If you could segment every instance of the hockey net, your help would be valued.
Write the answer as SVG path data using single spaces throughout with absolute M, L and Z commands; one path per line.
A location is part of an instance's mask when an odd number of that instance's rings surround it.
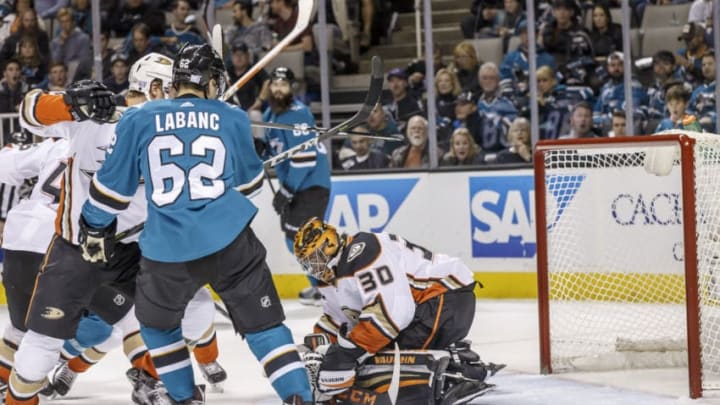
M 538 282 L 540 317 L 541 368 L 544 373 L 591 370 L 596 371 L 631 368 L 688 367 L 691 397 L 701 396 L 703 390 L 720 389 L 720 135 L 675 132 L 665 135 L 539 142 L 535 154 L 535 182 L 538 249 Z

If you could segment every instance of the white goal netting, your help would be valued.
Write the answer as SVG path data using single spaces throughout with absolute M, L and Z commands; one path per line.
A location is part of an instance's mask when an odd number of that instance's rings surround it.
M 694 202 L 697 250 L 693 253 L 697 261 L 698 307 L 686 309 L 685 229 L 682 178 L 682 162 L 679 142 L 620 143 L 554 146 L 544 151 L 545 209 L 546 235 L 550 363 L 554 372 L 581 370 L 605 370 L 627 368 L 688 367 L 687 313 L 694 310 L 699 318 L 700 353 L 703 389 L 720 389 L 720 135 L 693 134 L 695 178 Z

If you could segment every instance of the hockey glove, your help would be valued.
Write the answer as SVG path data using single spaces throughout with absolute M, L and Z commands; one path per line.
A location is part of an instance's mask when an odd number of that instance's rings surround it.
M 85 85 L 77 85 L 66 90 L 63 98 L 64 102 L 69 108 L 74 121 L 84 121 L 88 119 L 101 123 L 109 122 L 114 115 L 116 104 L 114 93 L 101 84 L 93 81 L 86 81 Z
M 92 263 L 107 263 L 114 253 L 115 243 L 115 237 L 117 222 L 116 218 L 107 226 L 103 228 L 96 228 L 89 226 L 81 214 L 78 238 L 82 253 L 82 258 L 86 261 Z
M 330 345 L 324 357 L 318 376 L 317 386 L 319 391 L 326 395 L 334 395 L 342 392 L 353 386 L 355 379 L 357 365 L 361 363 L 370 355 L 363 349 L 354 344 L 350 339 L 346 337 L 347 329 L 347 324 L 343 324 L 341 327 L 337 336 L 337 344 Z
M 293 200 L 294 194 L 287 189 L 282 185 L 275 194 L 273 200 L 273 208 L 278 214 L 282 215 L 289 206 Z

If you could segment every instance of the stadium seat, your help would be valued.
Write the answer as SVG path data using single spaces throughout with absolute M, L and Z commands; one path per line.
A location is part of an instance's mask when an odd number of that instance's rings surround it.
M 688 16 L 691 2 L 682 4 L 664 5 L 646 5 L 644 13 L 641 28 L 645 31 L 650 28 L 677 26 L 682 27 L 688 20 Z
M 673 52 L 673 53 L 683 45 L 678 39 L 682 32 L 682 26 L 668 26 L 664 27 L 656 27 L 645 30 L 642 36 L 642 55 L 650 57 L 660 50 L 667 50 Z
M 479 59 L 483 62 L 493 62 L 499 66 L 504 56 L 503 49 L 503 38 L 486 38 L 484 39 L 477 39 L 469 40 L 473 43 Z
M 296 51 L 283 51 L 270 61 L 266 67 L 266 71 L 271 72 L 275 67 L 284 66 L 289 68 L 294 72 L 296 80 L 300 80 L 304 79 L 304 53 L 301 49 Z

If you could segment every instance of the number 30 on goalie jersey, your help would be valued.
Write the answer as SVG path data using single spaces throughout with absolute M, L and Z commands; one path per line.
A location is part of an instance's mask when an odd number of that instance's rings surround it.
M 386 346 L 400 334 L 414 319 L 416 305 L 424 302 L 449 290 L 460 288 L 474 283 L 473 274 L 460 259 L 433 252 L 393 234 L 359 232 L 351 238 L 338 261 L 336 273 L 336 286 L 323 286 L 322 291 L 325 301 L 323 306 L 324 314 L 316 325 L 316 331 L 336 335 L 339 324 L 350 323 L 349 337 L 356 344 L 371 353 L 375 353 Z
M 219 250 L 227 245 L 247 226 L 258 209 L 246 197 L 258 191 L 262 183 L 262 162 L 256 154 L 250 132 L 249 119 L 244 111 L 216 100 L 192 98 L 148 102 L 140 108 L 128 110 L 118 124 L 115 144 L 110 148 L 105 162 L 94 178 L 91 188 L 91 198 L 82 213 L 94 223 L 107 224 L 117 212 L 125 208 L 140 179 L 145 179 L 148 204 L 148 217 L 140 242 L 144 256 L 154 260 L 172 262 L 192 260 Z

